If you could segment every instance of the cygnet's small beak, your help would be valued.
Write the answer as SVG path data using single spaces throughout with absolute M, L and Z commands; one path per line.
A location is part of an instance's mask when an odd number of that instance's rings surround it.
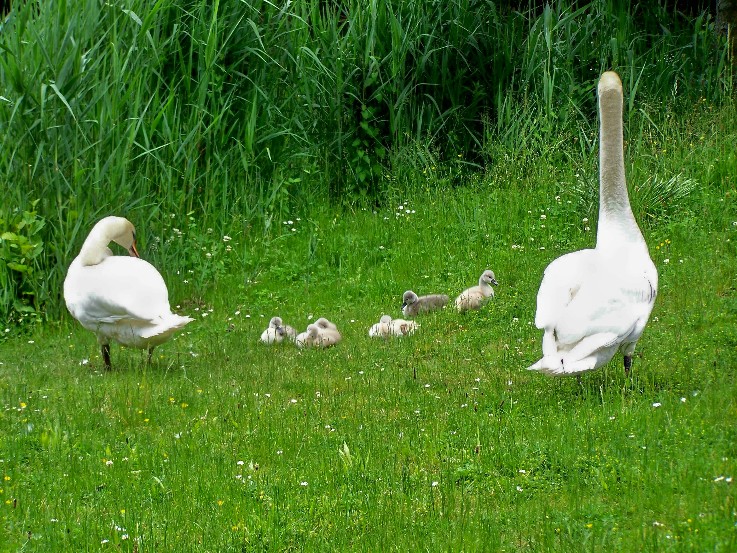
M 401 308 L 404 309 L 407 305 L 407 303 L 405 302 L 403 302 Z
M 135 257 L 140 258 L 140 256 L 137 250 L 135 240 L 134 240 L 131 246 L 128 251 L 129 251 L 130 256 L 134 256 Z
M 492 279 L 491 281 L 491 285 L 492 284 L 496 286 L 498 285 L 498 283 L 496 279 Z

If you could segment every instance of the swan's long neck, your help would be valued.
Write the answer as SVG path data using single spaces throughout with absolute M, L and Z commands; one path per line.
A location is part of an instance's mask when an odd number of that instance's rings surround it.
M 111 250 L 107 247 L 111 240 L 102 227 L 95 227 L 88 236 L 83 245 L 77 258 L 82 266 L 90 266 L 99 264 L 107 257 L 112 254 Z
M 599 94 L 600 122 L 600 203 L 597 236 L 597 247 L 609 248 L 626 243 L 638 242 L 644 244 L 644 240 L 637 224 L 630 206 L 625 177 L 623 142 L 623 121 L 622 116 L 623 98 L 621 84 L 617 86 L 611 86 L 603 90 L 601 84 Z

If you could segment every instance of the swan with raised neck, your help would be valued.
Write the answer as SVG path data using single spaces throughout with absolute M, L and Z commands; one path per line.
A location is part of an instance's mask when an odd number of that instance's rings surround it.
M 599 159 L 600 163 L 599 188 L 600 201 L 596 248 L 619 249 L 623 242 L 629 247 L 633 244 L 641 245 L 647 250 L 645 241 L 631 209 L 625 175 L 623 129 L 623 94 L 621 81 L 617 73 L 609 71 L 601 76 L 598 87 L 600 119 L 600 140 Z
M 657 271 L 649 255 L 648 248 L 631 209 L 625 179 L 623 129 L 623 97 L 621 81 L 616 73 L 606 72 L 601 76 L 598 86 L 600 125 L 600 200 L 596 247 L 569 253 L 554 260 L 546 268 L 537 297 L 536 326 L 544 331 L 542 343 L 543 357 L 528 368 L 552 375 L 579 374 L 603 366 L 619 351 L 623 353 L 625 372 L 629 372 L 635 347 L 646 326 L 655 301 L 658 279 Z

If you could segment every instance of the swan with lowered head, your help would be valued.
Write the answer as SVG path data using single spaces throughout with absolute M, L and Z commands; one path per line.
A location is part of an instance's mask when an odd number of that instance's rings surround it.
M 314 323 L 307 326 L 306 331 L 297 335 L 295 342 L 298 348 L 313 347 L 321 347 L 323 348 L 335 345 L 342 339 L 340 332 L 335 328 L 328 328 L 322 327 Z
M 68 310 L 84 327 L 95 334 L 101 347 L 105 367 L 110 368 L 110 342 L 114 341 L 129 347 L 148 349 L 149 362 L 154 347 L 166 341 L 176 332 L 194 319 L 171 313 L 167 288 L 159 272 L 148 262 L 137 257 L 134 225 L 125 218 L 111 216 L 102 219 L 91 230 L 78 255 L 70 265 L 63 286 L 63 294 Z M 107 245 L 112 241 L 120 245 L 130 252 L 131 257 L 114 255 Z
M 544 331 L 542 343 L 543 357 L 527 369 L 554 375 L 578 374 L 603 366 L 619 351 L 623 352 L 625 373 L 629 372 L 635 347 L 647 323 L 657 294 L 658 273 L 649 255 L 646 243 L 631 210 L 626 184 L 624 166 L 622 109 L 623 101 L 622 84 L 616 72 L 606 72 L 601 76 L 598 86 L 600 121 L 600 201 L 596 248 L 569 253 L 553 261 L 545 270 L 537 298 L 536 326 Z
M 393 319 L 388 315 L 383 315 L 380 319 L 379 323 L 376 323 L 369 328 L 369 337 L 379 337 L 383 338 L 394 337 L 401 337 L 413 333 L 419 325 L 415 321 L 411 321 L 400 319 Z
M 456 307 L 459 312 L 464 312 L 470 310 L 480 309 L 490 299 L 494 297 L 494 292 L 492 285 L 496 286 L 498 283 L 492 270 L 485 270 L 480 277 L 477 286 L 470 287 L 464 291 L 456 298 L 455 303 Z
M 297 333 L 294 328 L 288 325 L 284 325 L 281 317 L 276 316 L 271 318 L 269 325 L 262 333 L 260 339 L 262 342 L 270 345 L 276 343 L 282 343 L 285 338 L 293 342 L 295 341 Z
M 441 309 L 445 307 L 449 300 L 449 296 L 442 294 L 435 294 L 419 296 L 410 289 L 403 294 L 402 313 L 406 316 L 413 317 L 419 314 Z

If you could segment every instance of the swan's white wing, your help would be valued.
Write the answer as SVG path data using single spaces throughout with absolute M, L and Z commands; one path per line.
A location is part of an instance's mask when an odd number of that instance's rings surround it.
M 644 316 L 646 322 L 654 301 L 654 292 L 651 284 L 644 272 L 634 274 L 621 269 L 612 263 L 609 268 L 605 266 L 591 272 L 560 316 L 555 327 L 557 338 L 560 344 L 573 345 L 588 336 L 603 333 L 616 335 L 618 342 L 626 340 Z
M 536 326 L 541 329 L 550 328 L 555 328 L 567 307 L 576 296 L 587 275 L 593 266 L 595 250 L 591 249 L 586 249 L 564 255 L 551 262 L 546 269 L 537 296 L 537 308 L 535 322 Z
M 110 256 L 98 265 L 85 267 L 71 266 L 65 284 L 64 293 L 70 312 L 83 323 L 111 323 L 120 321 L 139 322 L 147 322 L 171 315 L 167 289 L 162 277 L 155 268 L 146 261 L 134 257 Z
M 537 326 L 545 331 L 543 339 L 543 358 L 529 368 L 552 374 L 573 374 L 594 369 L 609 361 L 623 343 L 636 342 L 644 327 L 653 305 L 657 283 L 643 262 L 628 264 L 626 259 L 614 260 L 595 250 L 583 250 L 568 254 L 554 261 L 546 270 L 538 296 Z

